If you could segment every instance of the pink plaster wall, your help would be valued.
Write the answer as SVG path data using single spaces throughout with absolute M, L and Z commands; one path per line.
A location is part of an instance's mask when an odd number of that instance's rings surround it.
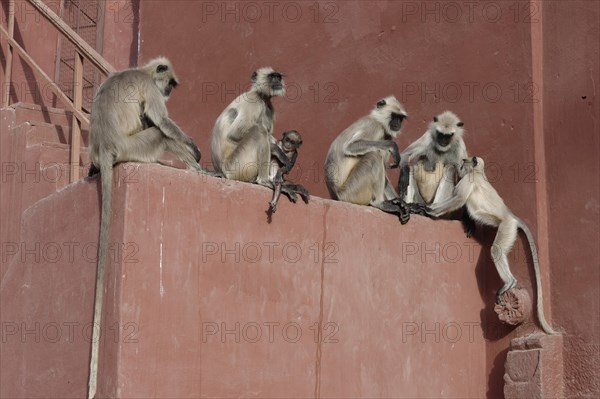
M 500 324 L 492 310 L 493 293 L 501 284 L 487 254 L 494 232 L 484 228 L 473 241 L 464 239 L 458 223 L 428 221 L 415 217 L 407 227 L 374 210 L 316 200 L 310 205 L 287 205 L 285 198 L 272 224 L 266 224 L 264 189 L 210 179 L 187 193 L 197 183 L 171 184 L 186 174 L 152 166 L 173 213 L 160 215 L 163 195 L 155 185 L 123 183 L 114 200 L 118 228 L 113 238 L 122 244 L 143 235 L 142 264 L 153 264 L 152 272 L 117 262 L 110 289 L 115 295 L 108 307 L 108 336 L 103 357 L 103 388 L 107 394 L 135 392 L 129 381 L 138 381 L 144 394 L 164 395 L 163 388 L 212 395 L 278 396 L 278 377 L 300 396 L 392 396 L 400 390 L 410 396 L 437 397 L 477 396 L 502 397 L 505 359 L 510 340 L 535 331 L 531 324 L 514 329 Z M 183 83 L 168 104 L 172 116 L 197 142 L 209 163 L 208 140 L 216 116 L 247 84 L 251 69 L 268 64 L 285 71 L 289 89 L 287 98 L 274 100 L 278 115 L 276 134 L 293 127 L 305 136 L 296 178 L 317 195 L 327 197 L 321 167 L 330 141 L 355 119 L 367 113 L 377 98 L 395 93 L 411 114 L 398 143 L 401 148 L 421 135 L 432 115 L 449 107 L 465 120 L 469 151 L 486 159 L 493 183 L 510 207 L 536 230 L 536 220 L 543 220 L 537 239 L 548 242 L 542 273 L 551 298 L 546 315 L 564 335 L 565 381 L 567 396 L 594 396 L 600 392 L 599 329 L 600 288 L 597 284 L 599 255 L 598 106 L 597 100 L 599 3 L 586 1 L 527 3 L 495 2 L 491 5 L 435 2 L 320 2 L 317 15 L 313 3 L 296 2 L 303 15 L 280 2 L 270 17 L 263 2 L 260 19 L 241 3 L 170 1 L 167 13 L 163 2 L 140 2 L 140 62 L 160 54 L 170 56 Z M 2 303 L 2 397 L 45 397 L 50 391 L 61 397 L 81 397 L 85 391 L 89 343 L 79 335 L 75 344 L 66 341 L 70 321 L 83 326 L 90 321 L 94 262 L 79 252 L 79 260 L 54 263 L 28 258 L 22 263 L 3 258 Z M 228 245 L 271 237 L 281 243 L 284 237 L 307 246 L 306 237 L 338 244 L 336 256 L 345 262 L 321 265 L 304 258 L 297 274 L 283 267 L 272 277 L 272 263 L 235 265 L 215 259 L 210 264 L 198 261 L 206 231 L 231 214 L 220 240 Z M 98 205 L 95 183 L 80 183 L 30 211 L 20 241 L 28 245 L 77 242 L 83 244 L 97 241 Z M 208 341 L 188 352 L 182 342 L 196 344 L 202 341 L 202 322 L 265 322 L 314 321 L 314 314 L 339 325 L 340 342 L 316 346 L 306 335 L 297 345 L 279 341 L 267 345 Z M 112 4 L 122 29 L 105 29 L 105 57 L 119 69 L 131 65 L 137 51 L 136 6 L 123 1 Z M 53 77 L 54 55 L 43 54 L 57 42 L 29 15 L 18 21 L 24 42 Z M 163 258 L 182 266 L 173 274 L 162 274 L 167 299 L 160 299 L 160 274 L 156 269 L 161 228 L 179 239 L 163 247 Z M 463 339 L 452 348 L 447 339 L 432 343 L 437 333 L 406 335 L 412 327 L 448 327 L 453 320 L 462 327 Z M 530 259 L 519 238 L 509 262 L 521 284 L 531 291 Z M 54 321 L 62 325 L 63 340 L 57 343 L 37 331 L 23 336 L 22 323 L 51 329 Z M 452 242 L 477 252 L 476 261 L 449 261 Z M 537 215 L 540 176 L 547 186 L 548 211 Z M 465 323 L 479 322 L 476 342 L 464 342 Z M 189 288 L 199 293 L 198 309 L 182 299 Z M 138 213 L 117 211 L 140 202 L 146 206 Z M 132 331 L 149 340 L 124 341 Z M 539 26 L 542 40 L 532 44 L 532 34 Z M 540 101 L 543 126 L 534 124 Z M 437 375 L 443 376 L 448 390 L 439 390 Z M 84 212 L 89 226 L 73 221 Z M 130 303 L 147 303 L 155 307 L 132 308 Z M 541 79 L 531 67 L 541 61 Z M 547 158 L 543 165 L 536 156 L 542 150 Z M 346 234 L 333 234 L 324 222 Z M 382 226 L 366 229 L 374 221 L 384 221 Z M 121 329 L 115 343 L 113 325 Z M 278 224 L 293 219 L 295 227 Z M 194 379 L 180 369 L 194 370 Z M 3 139 L 3 163 L 8 153 Z M 294 297 L 299 286 L 304 299 Z M 372 256 L 373 245 L 382 259 Z M 241 211 L 240 203 L 253 209 Z M 34 293 L 31 286 L 45 288 Z
M 486 347 L 480 312 L 485 305 L 479 289 L 481 282 L 475 270 L 490 262 L 476 241 L 464 238 L 459 222 L 435 222 L 419 216 L 401 228 L 397 218 L 374 209 L 315 198 L 309 205 L 282 202 L 271 223 L 265 221 L 269 190 L 252 185 L 199 176 L 194 173 L 161 166 L 127 164 L 116 169 L 112 239 L 115 260 L 108 267 L 99 392 L 102 397 L 380 397 L 483 397 L 486 389 Z M 42 249 L 57 245 L 64 251 L 53 264 L 42 250 L 40 259 L 23 251 L 12 255 L 0 298 L 3 304 L 2 397 L 80 397 L 85 393 L 89 343 L 83 331 L 90 321 L 94 274 L 95 242 L 98 232 L 98 181 L 80 181 L 38 203 L 24 213 L 23 237 L 30 246 L 38 242 Z M 316 322 L 321 322 L 323 334 L 314 336 Z M 62 338 L 53 342 L 57 325 Z M 71 258 L 64 247 L 73 248 Z
M 251 70 L 267 64 L 286 72 L 289 90 L 286 98 L 274 100 L 278 116 L 275 133 L 294 127 L 306 137 L 298 162 L 297 180 L 318 196 L 328 197 L 322 177 L 322 163 L 332 139 L 357 118 L 369 112 L 376 99 L 393 93 L 405 104 L 410 116 L 397 143 L 402 148 L 421 135 L 433 115 L 447 108 L 456 112 L 465 121 L 467 145 L 471 153 L 486 158 L 489 178 L 512 210 L 526 221 L 536 233 L 540 249 L 545 291 L 551 293 L 545 312 L 565 335 L 566 395 L 595 394 L 600 393 L 599 330 L 600 287 L 589 282 L 598 280 L 599 242 L 598 129 L 599 112 L 596 87 L 599 80 L 598 41 L 600 9 L 597 2 L 571 1 L 465 3 L 457 2 L 374 2 L 344 1 L 321 3 L 302 2 L 249 5 L 239 2 L 200 2 L 170 1 L 168 13 L 158 2 L 142 3 L 140 63 L 160 53 L 170 56 L 183 82 L 169 103 L 172 115 L 197 142 L 203 153 L 203 162 L 210 163 L 208 144 L 213 122 L 226 105 L 246 87 Z M 506 351 L 515 332 L 497 323 L 489 308 L 482 312 L 491 327 L 487 343 L 488 397 L 501 397 Z M 499 283 L 493 271 L 482 278 L 483 294 L 490 300 Z M 484 245 L 492 243 L 487 234 L 476 236 Z M 155 26 L 170 26 L 170 35 Z M 529 281 L 527 268 L 520 272 Z

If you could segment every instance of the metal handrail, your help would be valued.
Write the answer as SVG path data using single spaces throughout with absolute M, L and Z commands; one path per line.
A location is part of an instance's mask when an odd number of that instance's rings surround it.
M 75 52 L 73 102 L 43 70 L 27 52 L 14 39 L 15 0 L 9 0 L 8 29 L 0 25 L 0 32 L 6 39 L 8 43 L 8 52 L 6 56 L 6 63 L 5 78 L 8 83 L 12 83 L 12 70 L 13 50 L 16 50 L 19 55 L 49 87 L 50 89 L 64 105 L 73 114 L 71 134 L 70 155 L 70 181 L 73 182 L 79 179 L 79 164 L 81 133 L 81 123 L 89 125 L 89 115 L 82 110 L 83 88 L 83 62 L 84 58 L 90 62 L 105 75 L 115 72 L 115 68 L 87 43 L 41 0 L 26 0 L 37 10 L 75 46 Z M 2 103 L 3 107 L 8 107 L 10 102 L 10 91 L 8 88 L 3 94 Z

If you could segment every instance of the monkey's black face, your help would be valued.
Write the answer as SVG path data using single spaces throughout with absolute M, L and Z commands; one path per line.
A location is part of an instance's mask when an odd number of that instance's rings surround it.
M 272 90 L 281 90 L 283 87 L 283 75 L 277 72 L 273 72 L 268 75 L 269 80 L 270 84 Z
M 436 131 L 436 141 L 440 146 L 444 147 L 448 146 L 451 142 L 454 135 L 454 133 L 445 134 L 439 131 Z
M 172 78 L 171 78 L 165 88 L 163 93 L 165 97 L 169 97 L 171 93 L 172 90 L 178 86 L 178 81 Z
M 289 152 L 293 151 L 297 149 L 301 146 L 302 142 L 302 140 L 298 135 L 294 134 L 289 134 L 291 135 L 284 135 L 282 142 L 283 149 L 285 152 Z
M 389 124 L 390 130 L 397 132 L 401 129 L 401 125 L 406 116 L 402 114 L 392 112 L 391 114 L 391 118 Z

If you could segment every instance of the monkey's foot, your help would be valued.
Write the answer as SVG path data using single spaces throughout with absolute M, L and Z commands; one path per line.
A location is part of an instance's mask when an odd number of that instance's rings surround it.
M 403 211 L 401 210 L 399 217 L 401 224 L 403 225 L 408 223 L 410 219 L 410 212 Z
M 292 185 L 292 189 L 299 194 L 305 203 L 308 203 L 310 199 L 310 197 L 309 193 L 302 185 L 298 184 L 293 186 Z
M 269 209 L 271 213 L 275 213 L 276 212 L 276 208 L 277 202 L 275 201 L 271 201 L 273 202 L 269 202 Z
M 300 193 L 300 195 L 304 202 L 308 204 L 310 199 L 310 195 L 307 193 Z
M 522 323 L 530 317 L 532 309 L 532 301 L 526 289 L 516 288 L 511 288 L 501 295 L 500 302 L 495 305 L 494 310 L 498 315 L 498 317 L 501 321 L 510 325 L 518 325 Z
M 387 213 L 396 214 L 399 218 L 402 225 L 406 224 L 410 219 L 410 212 L 405 202 L 398 198 L 394 199 L 388 200 L 378 204 L 373 204 L 371 205 Z
M 283 186 L 281 189 L 281 192 L 285 194 L 289 198 L 291 202 L 296 203 L 298 198 L 296 194 L 293 190 L 288 187 Z
M 416 203 L 408 203 L 406 205 L 410 213 L 412 214 L 427 215 L 431 210 L 430 208 L 425 205 L 420 204 Z

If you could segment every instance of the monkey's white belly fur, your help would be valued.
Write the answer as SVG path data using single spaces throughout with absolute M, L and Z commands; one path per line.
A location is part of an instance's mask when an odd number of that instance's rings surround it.
M 444 166 L 441 161 L 437 163 L 433 171 L 426 171 L 423 164 L 423 161 L 419 161 L 413 168 L 414 177 L 417 184 L 418 191 L 423 199 L 427 204 L 431 204 L 435 196 L 438 187 L 443 175 Z

